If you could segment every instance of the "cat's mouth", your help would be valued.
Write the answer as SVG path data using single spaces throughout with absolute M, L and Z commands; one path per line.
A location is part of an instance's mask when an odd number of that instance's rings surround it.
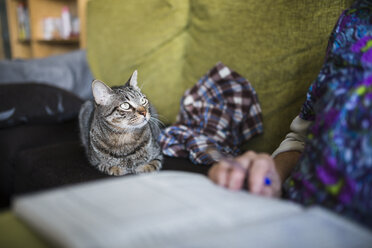
M 136 119 L 129 122 L 124 120 L 121 120 L 113 124 L 118 127 L 125 130 L 126 129 L 137 129 L 141 128 L 146 125 L 149 121 L 150 117 L 148 116 L 143 116 L 145 117 L 140 118 L 142 117 L 136 118 Z
M 132 124 L 132 127 L 136 128 L 140 128 L 144 126 L 148 123 L 148 119 L 145 117 L 141 120 L 143 121 L 139 121 L 137 122 Z

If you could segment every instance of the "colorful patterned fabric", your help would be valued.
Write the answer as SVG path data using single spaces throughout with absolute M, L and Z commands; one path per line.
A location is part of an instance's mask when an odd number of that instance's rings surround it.
M 213 148 L 218 150 L 224 154 L 237 155 L 240 153 L 239 146 L 252 137 L 263 132 L 261 109 L 255 92 L 250 83 L 244 78 L 221 63 L 218 63 L 215 67 L 210 70 L 195 86 L 185 92 L 181 100 L 180 111 L 175 124 L 163 130 L 160 136 L 160 143 L 163 149 L 163 154 L 174 157 L 188 157 L 194 164 L 210 164 L 215 162 L 205 151 L 209 148 Z
M 319 75 L 310 88 L 307 97 L 300 114 L 301 118 L 314 121 L 309 132 L 304 152 L 297 167 L 285 184 L 284 188 L 289 198 L 307 205 L 320 204 L 372 227 L 372 0 L 355 1 L 352 7 L 342 14 L 331 36 L 324 65 Z

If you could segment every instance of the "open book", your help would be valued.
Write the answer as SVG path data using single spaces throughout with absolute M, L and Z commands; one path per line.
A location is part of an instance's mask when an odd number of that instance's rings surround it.
M 264 247 L 371 247 L 372 241 L 371 232 L 349 221 L 318 207 L 308 208 L 286 201 L 255 196 L 245 192 L 233 192 L 215 185 L 203 175 L 183 172 L 162 172 L 155 174 L 113 178 L 100 181 L 62 188 L 16 199 L 13 204 L 13 210 L 16 215 L 54 244 L 65 247 Z

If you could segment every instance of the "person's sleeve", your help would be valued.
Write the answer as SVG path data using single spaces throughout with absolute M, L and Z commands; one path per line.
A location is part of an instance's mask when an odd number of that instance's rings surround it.
M 312 122 L 307 120 L 302 119 L 298 116 L 296 116 L 296 117 L 292 122 L 290 126 L 290 130 L 291 132 L 287 134 L 285 138 L 281 143 L 277 149 L 273 152 L 272 157 L 276 157 L 278 154 L 289 151 L 298 151 L 302 153 L 304 149 L 305 142 L 307 131 Z

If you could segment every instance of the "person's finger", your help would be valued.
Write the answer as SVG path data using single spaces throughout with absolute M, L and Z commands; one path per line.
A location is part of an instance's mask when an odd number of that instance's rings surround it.
M 215 183 L 217 183 L 217 174 L 218 166 L 219 166 L 216 162 L 215 165 L 214 163 L 208 171 L 208 177 Z
M 218 183 L 218 177 L 219 179 L 218 175 L 225 170 L 226 170 L 226 165 L 222 165 L 221 163 L 216 163 L 209 169 L 208 174 L 208 176 L 213 182 Z
M 237 157 L 235 160 L 246 170 L 248 170 L 251 165 L 252 162 L 257 155 L 255 152 L 252 151 L 248 151 L 242 155 Z
M 216 172 L 216 183 L 221 186 L 226 187 L 227 187 L 228 184 L 230 171 L 231 169 L 229 164 L 223 161 L 220 161 L 218 164 L 218 166 Z
M 249 191 L 255 194 L 260 194 L 261 191 L 265 184 L 265 179 L 266 175 L 270 172 L 270 169 L 274 166 L 271 158 L 266 155 L 261 155 L 256 157 L 249 169 Z
M 263 196 L 271 197 L 275 196 L 275 191 L 273 187 L 274 186 L 269 185 L 271 186 L 266 186 L 262 187 L 261 192 L 259 194 Z
M 271 189 L 270 193 L 271 192 L 268 196 L 275 197 L 280 197 L 281 195 L 281 180 L 274 166 L 267 175 L 270 179 L 271 183 L 269 186 L 265 186 L 261 189 L 263 190 L 267 188 L 269 188 Z M 265 195 L 266 195 L 264 191 L 263 193 Z
M 228 188 L 232 190 L 237 190 L 242 189 L 246 175 L 246 170 L 245 170 L 240 167 L 233 166 L 228 177 Z

